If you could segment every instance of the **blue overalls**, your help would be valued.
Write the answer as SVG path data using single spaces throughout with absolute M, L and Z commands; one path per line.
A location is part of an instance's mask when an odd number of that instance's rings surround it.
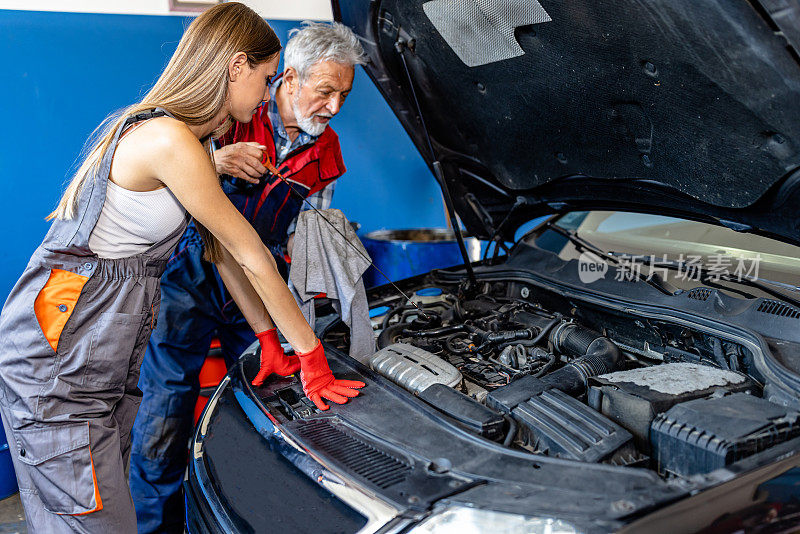
M 89 249 L 89 239 L 104 205 L 109 174 L 115 149 L 123 129 L 135 122 L 167 114 L 161 110 L 133 115 L 119 128 L 96 171 L 86 178 L 80 194 L 76 216 L 68 220 L 56 219 L 9 296 L 0 317 L 0 407 L 19 486 L 29 532 L 134 532 L 136 527 L 133 504 L 126 482 L 125 467 L 130 450 L 130 430 L 142 395 L 137 387 L 139 366 L 159 308 L 159 279 L 187 223 L 180 224 L 172 233 L 140 254 L 120 259 L 101 259 Z
M 139 386 L 143 392 L 143 400 L 133 430 L 130 476 L 130 485 L 136 508 L 139 532 L 183 532 L 184 508 L 181 486 L 188 459 L 188 446 L 193 426 L 193 414 L 199 391 L 199 372 L 205 360 L 213 335 L 218 336 L 226 363 L 230 365 L 257 339 L 225 288 L 215 267 L 202 259 L 203 245 L 196 229 L 191 225 L 184 234 L 162 277 L 162 303 L 157 327 L 151 337 L 142 367 Z M 259 185 L 238 187 L 226 180 L 222 185 L 232 202 L 254 227 L 274 256 L 284 279 L 289 275 L 282 249 L 286 241 L 288 227 L 300 211 L 302 200 L 275 176 L 266 176 Z M 289 154 L 279 166 L 283 176 L 292 181 L 295 189 L 307 196 L 320 190 L 345 172 L 337 135 L 328 127 L 316 141 Z M 262 107 L 250 124 L 237 123 L 228 141 L 236 142 L 257 141 L 266 147 L 271 161 L 275 161 L 275 145 L 266 107 Z

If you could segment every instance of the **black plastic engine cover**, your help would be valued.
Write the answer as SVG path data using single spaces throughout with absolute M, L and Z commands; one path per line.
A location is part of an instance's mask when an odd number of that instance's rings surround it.
M 744 374 L 703 365 L 687 363 L 673 363 L 650 367 L 617 372 L 588 379 L 588 404 L 632 433 L 637 446 L 648 452 L 650 426 L 655 418 L 677 404 L 709 396 L 722 389 L 728 392 L 758 392 L 758 386 Z
M 486 399 L 486 404 L 493 409 L 507 413 L 511 413 L 512 410 L 521 403 L 529 399 L 534 395 L 540 394 L 547 389 L 545 384 L 539 379 L 529 375 L 514 381 L 507 385 L 490 392 Z
M 502 415 L 479 403 L 470 397 L 459 392 L 443 384 L 433 384 L 420 393 L 419 397 L 432 406 L 453 418 L 469 429 L 489 439 L 496 439 L 501 437 L 505 421 Z
M 614 453 L 632 442 L 632 435 L 621 427 L 577 400 L 556 389 L 551 389 L 534 396 L 522 403 L 512 410 L 512 416 L 521 424 L 520 433 L 537 452 L 553 456 L 587 462 L 598 462 L 611 457 Z M 630 451 L 625 451 L 628 456 Z

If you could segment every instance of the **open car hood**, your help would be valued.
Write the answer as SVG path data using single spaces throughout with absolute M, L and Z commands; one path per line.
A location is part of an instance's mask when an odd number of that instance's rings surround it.
M 791 0 L 606 0 L 571 0 L 333 0 L 335 17 L 357 31 L 371 60 L 366 69 L 430 166 L 439 160 L 456 209 L 469 232 L 485 239 L 495 234 L 511 240 L 517 227 L 537 215 L 581 209 L 613 209 L 663 214 L 711 222 L 800 244 L 800 58 L 800 4 Z

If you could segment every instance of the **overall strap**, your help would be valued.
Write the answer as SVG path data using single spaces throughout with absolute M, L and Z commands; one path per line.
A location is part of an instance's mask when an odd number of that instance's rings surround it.
M 89 250 L 88 245 L 89 238 L 98 220 L 106 199 L 107 183 L 115 150 L 122 132 L 131 124 L 152 118 L 163 116 L 173 116 L 161 108 L 154 109 L 129 116 L 117 129 L 113 139 L 104 154 L 94 173 L 86 177 L 80 195 L 76 217 L 71 220 L 61 222 L 69 227 L 62 235 L 62 243 L 65 247 Z

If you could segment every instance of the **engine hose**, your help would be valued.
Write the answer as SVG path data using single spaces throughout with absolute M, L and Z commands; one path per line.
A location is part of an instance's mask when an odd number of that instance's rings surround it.
M 554 326 L 560 322 L 561 318 L 556 316 L 554 319 L 544 326 L 537 336 L 530 341 L 531 345 L 538 344 L 548 333 Z
M 458 321 L 462 321 L 465 315 L 464 310 L 461 304 L 461 300 L 457 298 L 453 304 L 453 308 L 454 318 Z
M 730 369 L 733 371 L 739 371 L 739 355 L 740 357 L 739 348 L 735 345 L 731 344 L 727 344 L 727 347 L 725 353 L 730 363 Z
M 411 321 L 409 325 L 413 329 L 422 329 L 436 327 L 441 325 L 441 317 L 437 313 L 430 311 L 425 312 L 432 318 L 427 321 L 423 320 L 418 317 Z
M 509 426 L 507 433 L 503 442 L 503 446 L 509 447 L 516 435 L 517 431 L 517 425 L 514 419 L 510 417 L 504 417 L 507 422 L 508 422 Z
M 383 319 L 381 326 L 382 329 L 385 330 L 388 328 L 390 320 L 399 313 L 403 311 L 404 306 L 400 306 L 393 308 L 388 312 L 387 312 Z
M 557 358 L 555 354 L 551 353 L 548 360 L 536 373 L 532 375 L 534 378 L 538 378 L 546 374 L 557 362 Z
M 432 337 L 445 336 L 459 332 L 466 332 L 466 327 L 462 324 L 458 324 L 451 326 L 445 326 L 438 328 L 434 328 L 427 330 L 412 330 L 407 328 L 403 333 L 411 337 Z
M 474 352 L 474 347 L 473 341 L 467 338 L 460 333 L 455 333 L 446 338 L 445 342 L 446 348 L 455 354 L 461 355 L 470 353 Z M 457 347 L 452 343 L 456 339 L 460 338 L 463 337 L 468 340 L 463 349 Z M 469 348 L 473 346 L 473 349 Z
M 383 329 L 380 334 L 377 341 L 377 345 L 379 349 L 383 348 L 394 343 L 397 336 L 402 334 L 407 325 L 403 323 L 399 323 Z
M 611 372 L 615 369 L 616 365 L 620 358 L 619 348 L 609 339 L 587 328 L 574 324 L 567 324 L 566 327 L 560 327 L 553 331 L 549 339 L 557 349 L 575 356 L 580 356 L 576 360 L 540 379 L 546 389 L 556 388 L 570 395 L 583 394 L 586 390 L 588 378 Z
M 719 338 L 713 337 L 715 338 L 711 338 L 711 342 L 713 349 L 714 356 L 717 363 L 721 368 L 725 369 L 729 369 L 729 365 L 724 352 L 723 351 L 722 343 Z
M 590 344 L 596 339 L 603 336 L 599 333 L 574 323 L 562 322 L 553 332 L 550 338 L 553 345 L 556 350 L 574 356 L 580 356 L 585 354 Z
M 435 337 L 462 332 L 475 332 L 477 329 L 473 326 L 464 323 L 456 325 L 424 330 L 407 330 L 405 333 L 412 337 Z
M 493 334 L 488 335 L 486 341 L 476 350 L 480 351 L 493 344 L 492 336 L 497 336 L 493 339 L 498 339 L 503 341 L 495 341 L 497 345 L 496 349 L 502 351 L 507 347 L 513 345 L 521 345 L 525 347 L 533 347 L 537 346 L 553 327 L 561 321 L 561 317 L 556 317 L 549 322 L 534 336 L 528 334 L 533 332 L 532 328 L 523 330 Z M 517 333 L 517 335 L 508 340 L 503 340 L 499 334 L 507 335 L 510 333 Z M 521 335 L 523 331 L 526 335 Z
M 509 330 L 497 332 L 493 332 L 486 335 L 484 339 L 484 345 L 495 345 L 503 343 L 508 343 L 520 340 L 530 340 L 534 338 L 535 334 L 532 328 L 517 330 Z
M 420 308 L 431 314 L 438 313 L 431 311 L 431 308 L 444 307 L 443 302 L 447 301 L 442 301 L 440 302 L 434 302 L 426 304 L 424 303 L 418 303 L 416 307 L 412 304 L 402 304 L 394 307 L 385 314 L 380 327 L 386 329 L 389 325 L 389 323 L 398 313 L 413 312 L 407 315 L 418 315 Z

